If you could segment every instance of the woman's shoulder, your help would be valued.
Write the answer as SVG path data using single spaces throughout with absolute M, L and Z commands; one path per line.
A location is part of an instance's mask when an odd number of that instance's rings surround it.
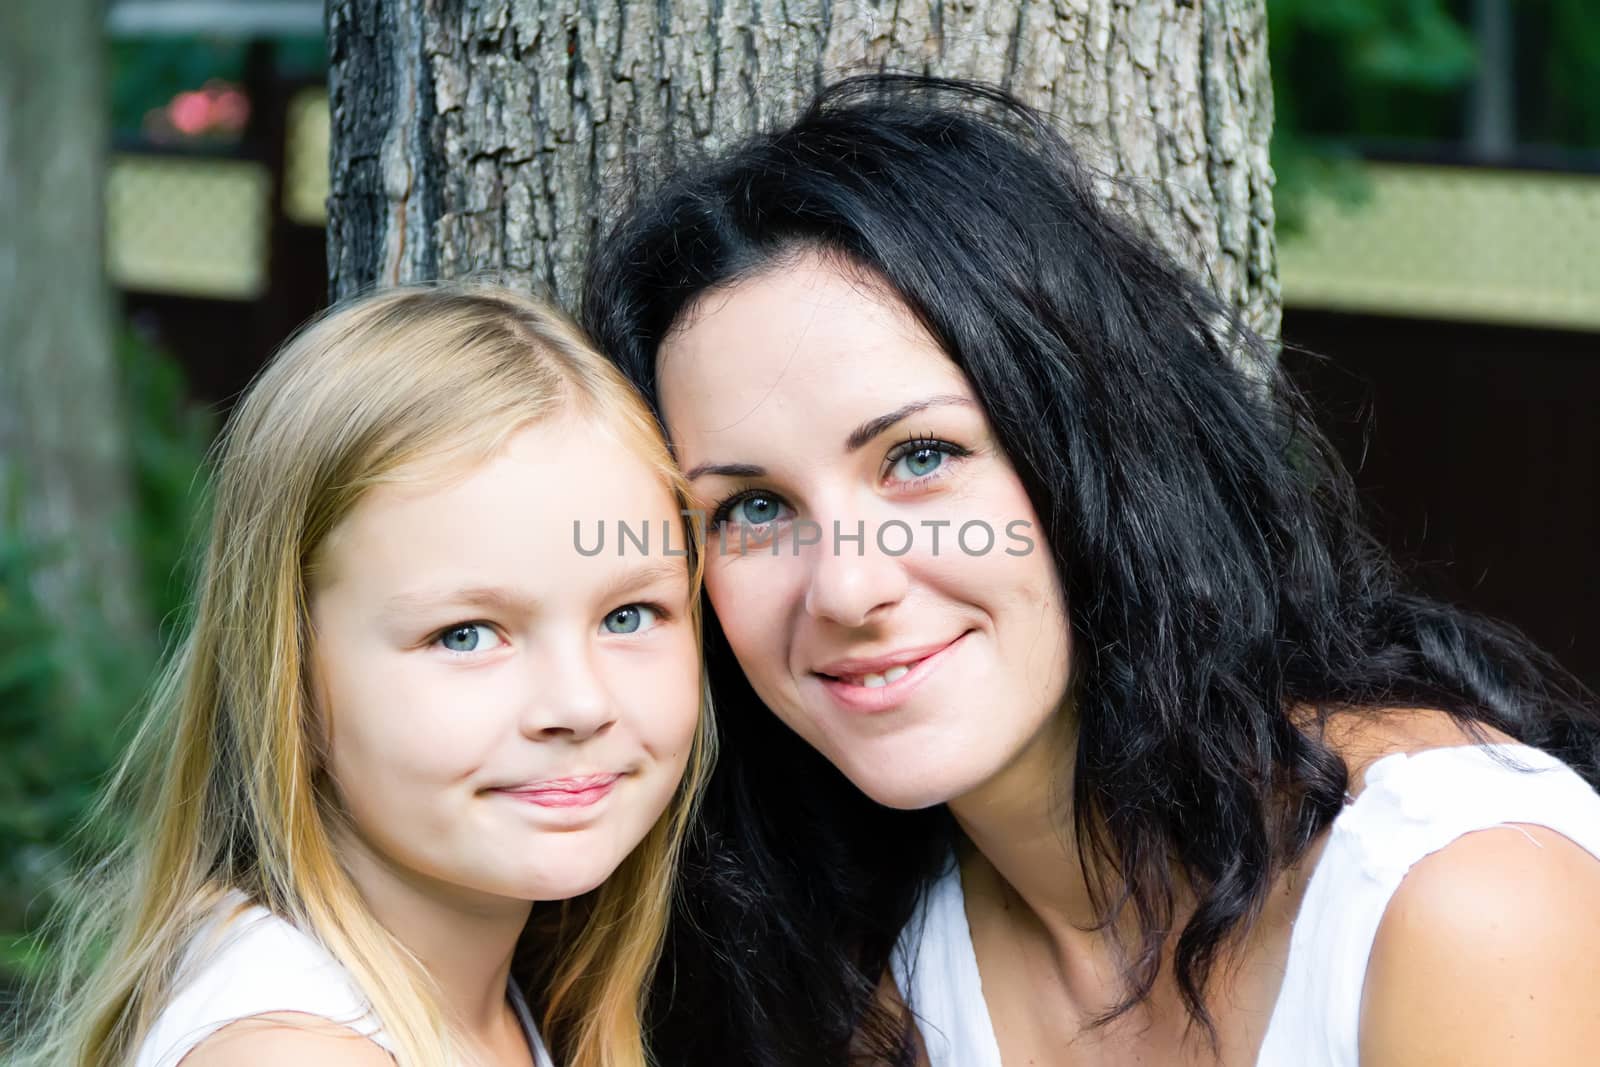
M 364 997 L 344 967 L 319 943 L 287 920 L 245 900 L 242 894 L 228 893 L 216 905 L 192 939 L 176 977 L 172 994 L 143 1041 L 135 1067 L 170 1067 L 221 1030 L 228 1029 L 233 1039 L 225 1042 L 240 1053 L 259 1044 L 274 1045 L 329 1039 L 329 1029 L 367 1039 L 347 1045 L 387 1045 Z M 287 1025 L 294 1017 L 306 1021 L 324 1020 L 326 1025 Z M 248 1027 L 234 1026 L 242 1020 L 268 1020 Z
M 1523 823 L 1547 827 L 1571 839 L 1582 851 L 1600 856 L 1600 794 L 1561 759 L 1486 725 L 1460 723 L 1445 712 L 1422 709 L 1396 709 L 1346 715 L 1329 721 L 1322 738 L 1346 763 L 1349 781 L 1346 805 L 1331 825 L 1327 850 L 1316 867 L 1338 869 L 1356 861 L 1361 870 L 1343 872 L 1390 884 L 1391 895 L 1411 868 L 1445 850 L 1467 834 Z
M 1379 715 L 1330 733 L 1327 739 L 1349 768 L 1349 801 L 1332 825 L 1332 837 L 1346 856 L 1359 856 L 1367 874 L 1376 876 L 1377 868 L 1393 868 L 1388 874 L 1398 877 L 1467 834 L 1517 823 L 1545 826 L 1567 836 L 1587 851 L 1600 856 L 1600 794 L 1571 768 L 1550 753 L 1521 743 L 1493 727 L 1461 725 L 1442 712 L 1402 710 Z
M 1576 1008 L 1572 996 L 1593 1000 L 1593 960 L 1600 957 L 1600 919 L 1587 902 L 1600 897 L 1600 795 L 1560 759 L 1490 729 L 1474 734 L 1440 712 L 1401 711 L 1366 715 L 1335 724 L 1323 737 L 1347 762 L 1352 797 L 1332 825 L 1293 922 L 1290 961 L 1272 1030 L 1341 1052 L 1317 1063 L 1426 1063 L 1533 1062 L 1495 1042 L 1529 1024 Z M 1418 1049 L 1473 1047 L 1480 1059 L 1429 1058 Z M 1522 1015 L 1479 1009 L 1479 997 Z M 1562 1027 L 1551 1024 L 1540 1033 L 1562 1041 Z
M 1531 822 L 1506 824 L 1466 834 L 1414 864 L 1389 901 L 1372 946 L 1362 997 L 1360 1063 L 1376 1067 L 1392 1064 L 1590 1063 L 1600 1042 L 1600 1014 L 1595 1013 L 1596 963 L 1600 954 L 1600 857 L 1555 828 Z

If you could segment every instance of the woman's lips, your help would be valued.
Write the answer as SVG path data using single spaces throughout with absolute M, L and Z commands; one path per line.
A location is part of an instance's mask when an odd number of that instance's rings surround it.
M 829 672 L 814 672 L 824 688 L 835 701 L 850 710 L 868 713 L 886 711 L 898 706 L 957 649 L 971 631 L 967 631 L 942 646 L 930 646 L 926 653 L 908 662 L 904 652 L 869 660 L 848 660 L 830 664 Z M 918 648 L 913 655 L 925 652 Z
M 514 787 L 503 787 L 494 791 L 518 800 L 548 808 L 575 808 L 593 805 L 608 795 L 622 775 L 616 774 L 604 774 L 542 781 Z

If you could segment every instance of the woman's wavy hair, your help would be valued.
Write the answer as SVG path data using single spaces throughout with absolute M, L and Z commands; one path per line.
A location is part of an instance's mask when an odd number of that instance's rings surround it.
M 1563 758 L 1591 783 L 1600 783 L 1600 734 L 1589 694 L 1515 631 L 1410 592 L 1361 520 L 1351 482 L 1264 344 L 1221 302 L 1098 201 L 1085 170 L 1047 118 L 993 87 L 911 76 L 870 75 L 824 88 L 797 121 L 690 164 L 636 196 L 604 236 L 588 269 L 581 316 L 597 342 L 648 397 L 657 397 L 657 347 L 701 297 L 813 251 L 836 257 L 888 285 L 964 372 L 1033 501 L 1064 590 L 1075 648 L 1071 694 L 1077 730 L 1071 809 L 1086 869 L 1110 873 L 1096 888 L 1103 921 L 1133 921 L 1120 1014 L 1149 996 L 1170 936 L 1176 983 L 1194 1021 L 1210 1032 L 1204 997 L 1213 963 L 1262 906 L 1271 878 L 1333 820 L 1345 797 L 1346 769 L 1319 729 L 1333 711 L 1416 706 L 1443 710 L 1470 728 L 1491 726 Z M 708 672 L 721 715 L 721 762 L 708 788 L 706 825 L 691 845 L 687 909 L 676 921 L 653 1006 L 653 1029 L 666 1062 L 804 1064 L 911 1061 L 910 1028 L 876 996 L 895 937 L 951 845 L 953 827 L 943 811 L 895 812 L 874 805 L 759 705 L 708 612 Z M 1177 927 L 1180 894 L 1195 904 Z
M 452 475 L 490 457 L 521 427 L 570 416 L 593 420 L 625 441 L 681 502 L 686 488 L 650 413 L 627 383 L 561 312 L 514 292 L 466 283 L 385 290 L 334 309 L 290 341 L 262 373 L 234 413 L 218 449 L 211 528 L 191 626 L 157 686 L 147 718 L 102 801 L 103 816 L 132 811 L 132 833 L 72 890 L 62 910 L 61 966 L 39 993 L 44 1015 L 14 1062 L 54 1067 L 109 1067 L 132 1063 L 140 1043 L 179 985 L 189 955 L 225 900 L 238 894 L 290 920 L 322 944 L 352 973 L 405 1066 L 459 1062 L 459 1043 L 435 984 L 418 959 L 370 913 L 338 853 L 347 815 L 324 765 L 322 721 L 309 676 L 314 634 L 309 609 L 322 548 L 333 531 L 373 486 Z M 709 710 L 704 707 L 685 778 L 666 811 L 602 887 L 572 901 L 537 904 L 512 968 L 543 1017 L 543 1035 L 561 1062 L 581 1067 L 646 1067 L 641 1020 L 647 987 L 668 925 L 677 857 L 711 753 Z

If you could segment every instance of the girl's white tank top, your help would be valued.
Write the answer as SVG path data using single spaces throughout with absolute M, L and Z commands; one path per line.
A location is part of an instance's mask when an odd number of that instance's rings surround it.
M 200 1043 L 230 1023 L 269 1013 L 292 1012 L 323 1018 L 363 1036 L 393 1055 L 394 1048 L 349 972 L 319 943 L 286 920 L 233 893 L 218 907 L 218 919 L 198 935 L 181 969 L 175 992 L 145 1037 L 134 1060 L 134 1067 L 175 1067 Z M 537 1067 L 553 1067 L 524 999 L 513 984 L 507 994 L 524 1028 Z

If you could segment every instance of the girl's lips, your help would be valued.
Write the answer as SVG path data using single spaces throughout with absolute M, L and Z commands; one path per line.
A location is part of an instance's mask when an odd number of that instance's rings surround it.
M 608 774 L 538 782 L 523 786 L 502 788 L 495 791 L 517 800 L 549 808 L 575 808 L 593 805 L 608 795 L 621 776 L 617 774 Z
M 851 711 L 869 713 L 886 711 L 898 706 L 959 647 L 971 631 L 967 631 L 943 646 L 910 664 L 904 674 L 880 686 L 869 687 L 820 673 L 816 675 L 823 687 L 835 701 Z

